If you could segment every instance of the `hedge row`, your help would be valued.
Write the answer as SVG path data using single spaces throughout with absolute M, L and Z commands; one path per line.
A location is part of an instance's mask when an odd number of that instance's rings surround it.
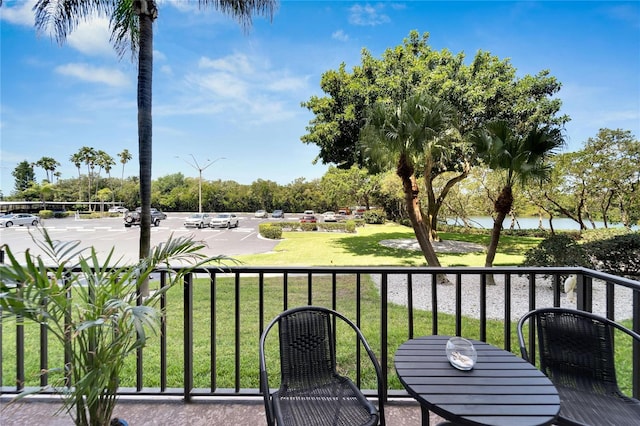
M 41 210 L 38 212 L 38 216 L 42 219 L 57 218 L 63 218 L 68 217 L 71 213 L 67 211 L 59 211 L 45 210 Z
M 259 232 L 262 237 L 272 239 L 281 239 L 283 231 L 300 231 L 304 232 L 311 231 L 339 232 L 354 233 L 357 226 L 364 226 L 364 220 L 360 219 L 348 220 L 345 222 L 331 222 L 309 223 L 303 223 L 287 221 L 263 223 L 259 225 Z
M 531 249 L 526 253 L 523 265 L 528 266 L 584 266 L 616 275 L 638 277 L 640 276 L 640 233 L 627 231 L 624 235 L 617 235 L 600 240 L 591 240 L 581 241 L 566 235 L 561 234 L 553 235 L 543 240 L 538 247 Z

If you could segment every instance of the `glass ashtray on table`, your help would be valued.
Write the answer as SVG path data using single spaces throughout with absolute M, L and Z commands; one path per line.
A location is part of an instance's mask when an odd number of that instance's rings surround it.
M 464 371 L 471 370 L 474 366 L 477 360 L 477 353 L 472 343 L 468 340 L 461 337 L 452 337 L 447 341 L 446 348 L 446 356 L 451 365 L 456 368 Z

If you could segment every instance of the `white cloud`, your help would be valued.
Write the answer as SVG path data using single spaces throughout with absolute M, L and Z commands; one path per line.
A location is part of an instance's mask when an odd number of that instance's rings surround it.
M 100 56 L 115 57 L 116 53 L 110 41 L 109 19 L 102 17 L 97 17 L 87 21 L 80 22 L 78 26 L 67 38 L 67 42 L 70 46 L 84 54 L 92 56 Z
M 245 74 L 252 74 L 254 71 L 248 57 L 243 54 L 235 54 L 219 59 L 211 59 L 206 57 L 202 57 L 199 62 L 199 68 L 205 69 L 210 68 L 220 71 L 227 72 Z
M 385 5 L 381 4 L 374 6 L 367 3 L 366 5 L 356 4 L 349 9 L 350 13 L 349 22 L 354 25 L 363 26 L 375 26 L 390 22 L 390 18 L 386 15 L 382 13 Z
M 95 67 L 87 64 L 74 63 L 56 67 L 55 71 L 60 74 L 66 76 L 75 77 L 83 81 L 95 83 L 103 83 L 113 87 L 120 87 L 127 86 L 129 83 L 127 76 L 119 70 Z
M 305 88 L 308 86 L 306 78 L 290 77 L 283 77 L 279 78 L 275 75 L 274 78 L 269 80 L 266 87 L 270 90 L 275 91 L 286 92 L 290 92 L 300 90 Z
M 215 58 L 204 57 L 200 58 L 197 71 L 192 71 L 184 77 L 185 86 L 181 88 L 182 94 L 179 100 L 170 105 L 159 106 L 154 111 L 164 115 L 179 115 L 190 114 L 217 115 L 222 114 L 227 115 L 232 122 L 240 113 L 248 123 L 263 123 L 286 120 L 300 113 L 299 103 L 300 93 L 308 88 L 308 77 L 291 75 L 287 70 L 273 69 L 268 62 L 255 57 L 242 54 L 234 54 L 225 57 Z
M 35 22 L 34 11 L 33 13 L 32 9 L 37 0 L 30 0 L 26 1 L 18 1 L 16 7 L 10 7 L 8 2 L 1 7 L 0 8 L 0 20 L 9 22 L 9 23 L 33 27 Z
M 192 74 L 187 80 L 205 90 L 210 94 L 224 98 L 242 101 L 247 100 L 247 93 L 248 85 L 240 78 L 230 73 L 218 72 L 210 73 L 208 74 L 198 75 Z
M 167 56 L 162 52 L 154 49 L 153 52 L 153 57 L 154 61 L 156 60 L 165 61 L 167 60 Z
M 342 30 L 338 30 L 334 32 L 331 37 L 333 39 L 345 42 L 349 40 L 349 36 Z

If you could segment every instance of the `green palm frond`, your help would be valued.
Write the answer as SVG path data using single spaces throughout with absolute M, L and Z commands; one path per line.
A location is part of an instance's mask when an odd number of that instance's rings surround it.
M 515 134 L 508 122 L 499 120 L 487 124 L 484 128 L 479 129 L 472 133 L 469 139 L 479 156 L 490 169 L 506 172 L 506 186 L 513 186 L 516 180 L 523 184 L 530 180 L 543 181 L 550 177 L 551 168 L 547 161 L 560 148 L 564 145 L 564 138 L 560 129 L 549 127 L 543 127 L 532 130 L 523 136 Z
M 212 261 L 233 260 L 224 256 L 208 258 L 200 253 L 205 244 L 186 237 L 170 238 L 152 250 L 152 255 L 132 265 L 124 264 L 122 258 L 114 259 L 114 249 L 110 250 L 104 258 L 100 258 L 94 248 L 79 249 L 76 242 L 53 241 L 45 229 L 40 229 L 41 238 L 32 237 L 45 256 L 36 256 L 26 250 L 24 261 L 20 261 L 7 245 L 2 246 L 6 254 L 6 263 L 0 265 L 0 308 L 3 316 L 13 315 L 45 326 L 61 346 L 69 349 L 71 358 L 69 363 L 59 367 L 58 371 L 70 375 L 72 388 L 63 380 L 52 379 L 52 386 L 63 395 L 66 408 L 75 415 L 78 424 L 89 424 L 87 419 L 96 417 L 94 410 L 112 410 L 119 376 L 127 356 L 145 346 L 149 333 L 158 334 L 163 313 L 157 303 L 161 295 L 180 282 L 198 266 Z M 161 267 L 169 267 L 175 262 L 179 262 L 176 269 L 168 272 L 170 276 L 163 287 L 147 298 L 140 298 L 138 293 L 143 281 L 149 279 L 151 273 Z M 73 266 L 74 272 L 64 268 Z M 54 264 L 48 266 L 45 259 Z M 57 369 L 53 365 L 49 373 Z
M 385 101 L 379 101 L 370 108 L 365 126 L 362 131 L 359 143 L 363 157 L 367 159 L 372 169 L 385 170 L 395 167 L 401 157 L 412 169 L 423 162 L 426 157 L 439 158 L 446 152 L 447 145 L 457 134 L 455 128 L 457 121 L 457 115 L 454 109 L 446 103 L 426 94 L 419 93 L 411 96 L 398 105 Z

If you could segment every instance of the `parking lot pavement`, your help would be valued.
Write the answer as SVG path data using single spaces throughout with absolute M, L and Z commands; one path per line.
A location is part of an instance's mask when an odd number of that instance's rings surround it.
M 154 246 L 165 241 L 171 236 L 190 236 L 205 243 L 207 247 L 202 252 L 208 256 L 224 255 L 229 256 L 267 252 L 273 250 L 278 241 L 261 238 L 258 232 L 258 226 L 261 221 L 250 216 L 241 216 L 238 228 L 229 229 L 221 228 L 186 229 L 182 224 L 187 214 L 168 214 L 168 218 L 162 221 L 159 227 L 151 227 L 151 245 Z M 72 217 L 60 219 L 47 219 L 42 222 L 53 240 L 68 241 L 80 241 L 79 247 L 94 247 L 99 257 L 105 258 L 111 249 L 114 249 L 115 258 L 122 258 L 122 262 L 132 262 L 138 259 L 139 235 L 139 226 L 125 228 L 121 217 L 115 217 L 95 219 L 76 219 Z M 21 227 L 0 228 L 0 244 L 6 244 L 15 253 L 20 253 L 19 260 L 28 248 L 33 255 L 44 255 L 32 238 L 43 240 L 40 233 L 35 227 L 19 226 Z

